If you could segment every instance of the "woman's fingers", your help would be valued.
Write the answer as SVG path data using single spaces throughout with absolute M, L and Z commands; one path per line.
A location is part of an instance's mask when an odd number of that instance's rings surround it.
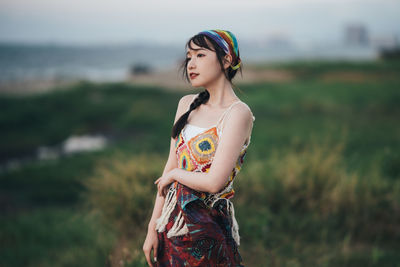
M 167 188 L 166 186 L 162 186 L 162 188 L 160 185 L 160 188 L 161 196 L 165 197 L 166 196 L 166 192 L 165 192 Z
M 164 187 L 163 192 L 163 196 L 165 197 L 167 193 L 167 187 Z
M 161 177 L 159 178 L 155 181 L 155 183 L 157 186 L 158 195 L 160 196 L 160 186 L 159 182 Z
M 158 185 L 158 192 L 159 196 L 162 196 L 161 188 L 159 184 Z
M 160 182 L 161 180 L 162 182 L 161 177 L 156 181 L 157 185 L 158 195 L 161 196 L 166 196 L 168 189 L 168 187 L 162 184 L 164 183 Z
M 150 258 L 151 250 L 150 248 L 150 250 L 146 250 L 144 251 L 145 253 L 146 260 L 149 266 L 153 267 L 153 265 Z
M 157 244 L 153 246 L 153 252 L 154 258 L 154 262 L 157 262 L 157 258 L 158 244 Z

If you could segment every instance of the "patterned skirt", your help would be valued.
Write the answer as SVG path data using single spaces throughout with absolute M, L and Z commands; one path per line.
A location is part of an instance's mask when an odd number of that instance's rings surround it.
M 194 197 L 194 201 L 187 202 L 183 209 L 179 201 L 172 212 L 164 231 L 158 234 L 159 243 L 157 255 L 157 261 L 156 266 L 172 266 L 176 267 L 185 266 L 242 266 L 242 258 L 238 250 L 238 247 L 232 235 L 232 219 L 229 215 L 226 201 L 222 200 L 218 200 L 211 209 L 207 206 L 202 199 Z M 181 210 L 189 232 L 186 234 L 178 236 L 167 237 L 167 233 L 172 227 L 176 218 Z M 195 191 L 181 184 L 178 184 L 182 187 L 179 191 L 184 195 L 196 194 Z

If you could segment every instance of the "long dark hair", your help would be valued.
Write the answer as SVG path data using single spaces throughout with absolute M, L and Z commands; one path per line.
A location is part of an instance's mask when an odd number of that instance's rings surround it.
M 225 76 L 234 88 L 238 88 L 232 83 L 232 80 L 235 76 L 239 69 L 242 76 L 242 70 L 243 62 L 238 69 L 235 70 L 229 67 L 225 70 L 223 65 L 224 57 L 226 54 L 224 50 L 212 39 L 205 35 L 201 34 L 197 34 L 190 38 L 187 42 L 185 46 L 185 54 L 188 47 L 193 50 L 198 50 L 191 47 L 191 41 L 198 46 L 212 51 L 215 51 L 222 70 Z M 187 120 L 191 111 L 195 109 L 202 104 L 207 102 L 209 98 L 209 93 L 206 88 L 204 91 L 200 92 L 190 105 L 189 110 L 183 114 L 181 116 L 176 122 L 173 126 L 171 136 L 175 139 L 187 123 Z M 182 74 L 182 78 L 187 80 L 190 84 L 190 80 L 187 71 L 188 58 L 181 63 L 180 69 L 183 69 Z M 237 60 L 240 56 L 239 49 L 238 50 L 238 55 L 235 62 L 232 62 L 232 66 L 238 64 Z M 212 44 L 213 48 L 208 45 L 207 40 Z

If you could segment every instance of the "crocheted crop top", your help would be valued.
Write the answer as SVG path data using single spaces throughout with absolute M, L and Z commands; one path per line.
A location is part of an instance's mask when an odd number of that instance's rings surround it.
M 226 115 L 234 105 L 242 102 L 239 100 L 230 105 L 223 113 L 216 124 L 207 128 L 186 124 L 176 139 L 175 147 L 178 163 L 178 167 L 188 171 L 203 172 L 208 172 L 212 164 L 219 140 L 222 134 L 222 129 L 220 127 L 224 122 Z M 164 231 L 170 214 L 177 203 L 184 210 L 185 206 L 192 201 L 199 199 L 203 200 L 208 207 L 212 208 L 215 202 L 221 199 L 226 200 L 231 214 L 233 223 L 232 230 L 233 237 L 238 245 L 240 244 L 237 221 L 234 216 L 234 210 L 233 205 L 229 199 L 233 197 L 235 193 L 233 186 L 234 179 L 240 170 L 248 147 L 250 143 L 251 135 L 250 135 L 247 142 L 243 146 L 235 165 L 230 174 L 224 187 L 218 193 L 200 192 L 185 187 L 186 192 L 188 189 L 192 194 L 187 194 L 183 197 L 178 196 L 184 186 L 176 181 L 171 184 L 163 206 L 162 213 L 156 222 L 156 229 L 160 232 Z M 188 230 L 184 221 L 182 211 L 175 220 L 174 225 L 167 234 L 168 237 L 177 236 L 187 233 Z M 256 117 L 253 116 L 253 122 Z M 193 99 L 198 96 L 196 94 Z

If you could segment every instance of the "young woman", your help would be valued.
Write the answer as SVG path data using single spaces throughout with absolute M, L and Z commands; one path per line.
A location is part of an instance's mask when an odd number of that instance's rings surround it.
M 148 225 L 148 232 L 143 248 L 149 266 L 243 266 L 238 249 L 240 242 L 237 222 L 235 218 L 233 205 L 230 199 L 234 196 L 233 181 L 240 169 L 250 141 L 254 117 L 249 107 L 236 96 L 232 86 L 232 79 L 241 65 L 237 40 L 231 32 L 222 30 L 206 30 L 190 38 L 186 45 L 187 51 L 183 74 L 193 87 L 202 87 L 206 89 L 198 94 L 183 96 L 179 102 L 172 131 L 169 157 L 162 176 L 155 181 L 158 191 L 152 216 Z M 152 250 L 154 255 L 154 262 L 150 259 Z

